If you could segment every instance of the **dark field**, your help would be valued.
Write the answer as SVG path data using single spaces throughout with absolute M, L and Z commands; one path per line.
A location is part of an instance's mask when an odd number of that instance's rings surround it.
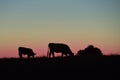
M 87 79 L 93 80 L 91 79 L 100 80 L 111 79 L 115 80 L 116 78 L 119 79 L 120 75 L 120 56 L 119 56 L 115 55 L 117 56 L 82 56 L 66 57 L 60 58 L 62 57 L 50 58 L 44 57 L 32 59 L 26 59 L 28 58 L 23 59 L 13 58 L 0 59 L 0 73 L 1 77 L 6 78 L 12 79 L 16 79 L 17 80 L 17 78 L 20 79 L 39 79 L 43 80 L 47 79 L 52 80 L 52 79 L 56 80 L 60 79 L 61 80 L 66 80 L 70 79 L 74 80 L 79 79 Z

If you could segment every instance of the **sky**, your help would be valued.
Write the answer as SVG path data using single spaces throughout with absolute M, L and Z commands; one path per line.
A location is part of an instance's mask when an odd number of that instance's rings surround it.
M 5 57 L 18 57 L 18 47 L 22 46 L 25 47 L 32 48 L 35 53 L 37 53 L 36 57 L 37 56 L 46 56 L 47 54 L 48 47 L 48 43 L 52 42 L 57 43 L 64 43 L 68 45 L 73 52 L 75 54 L 76 54 L 78 50 L 86 48 L 89 45 L 93 45 L 96 47 L 100 48 L 104 55 L 114 54 L 119 53 L 120 55 L 120 4 L 120 0 L 0 0 L 0 58 Z

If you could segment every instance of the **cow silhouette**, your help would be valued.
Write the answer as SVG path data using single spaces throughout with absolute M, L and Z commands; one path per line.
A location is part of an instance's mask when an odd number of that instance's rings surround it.
M 77 53 L 77 55 L 88 55 L 93 56 L 97 55 L 101 56 L 103 54 L 101 50 L 99 48 L 92 46 L 94 45 L 90 45 L 83 50 L 79 50 Z
M 57 53 L 62 53 L 62 58 L 65 54 L 65 56 L 74 56 L 74 52 L 73 54 L 72 52 L 68 45 L 61 43 L 49 43 L 48 45 L 48 49 L 47 56 L 50 57 L 51 57 L 52 54 L 52 57 L 56 57 L 54 55 L 55 51 Z
M 29 59 L 32 55 L 32 57 L 33 59 L 35 54 L 31 48 L 21 47 L 18 48 L 19 56 L 21 59 L 22 57 L 22 55 L 27 55 Z

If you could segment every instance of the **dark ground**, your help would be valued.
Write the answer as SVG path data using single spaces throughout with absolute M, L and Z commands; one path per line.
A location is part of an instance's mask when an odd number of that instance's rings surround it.
M 47 80 L 45 79 L 52 80 L 59 80 L 57 79 L 64 80 L 77 80 L 83 79 L 92 80 L 102 80 L 109 79 L 116 80 L 116 79 L 120 80 L 120 56 L 116 56 L 118 55 L 114 56 L 81 56 L 67 57 L 61 58 L 59 57 L 55 58 L 51 58 L 49 59 L 45 57 L 38 58 L 32 59 L 22 59 L 12 58 L 0 59 L 0 74 L 2 79 L 3 77 L 3 80 L 8 79 L 6 80 L 10 79 L 10 80 L 14 79 L 18 80 L 16 79 L 30 79 Z

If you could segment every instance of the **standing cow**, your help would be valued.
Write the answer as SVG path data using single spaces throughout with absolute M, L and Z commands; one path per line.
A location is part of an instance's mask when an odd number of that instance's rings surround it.
M 50 57 L 51 57 L 51 54 L 54 58 L 55 57 L 54 54 L 54 52 L 58 53 L 62 53 L 62 58 L 63 56 L 63 55 L 68 56 L 74 56 L 74 55 L 70 49 L 68 45 L 60 43 L 49 43 L 48 46 L 48 51 L 47 56 Z
M 31 55 L 33 59 L 35 54 L 31 48 L 19 47 L 18 49 L 19 57 L 22 58 L 22 55 L 27 55 L 28 57 L 29 59 Z

